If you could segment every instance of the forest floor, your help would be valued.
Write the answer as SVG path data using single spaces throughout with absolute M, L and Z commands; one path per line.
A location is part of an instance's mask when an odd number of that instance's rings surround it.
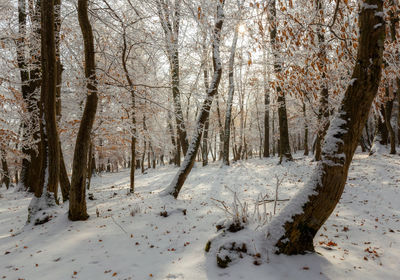
M 220 164 L 212 163 L 206 167 L 197 166 L 192 171 L 177 200 L 159 196 L 159 192 L 170 183 L 178 169 L 171 167 L 163 167 L 137 174 L 135 195 L 127 195 L 129 187 L 129 171 L 104 174 L 93 179 L 91 192 L 96 200 L 88 200 L 89 220 L 82 222 L 70 222 L 67 217 L 68 204 L 61 205 L 50 222 L 37 226 L 26 226 L 27 208 L 32 198 L 30 194 L 0 188 L 0 279 L 140 279 L 186 279 L 191 280 L 216 279 L 400 279 L 400 157 L 387 155 L 368 156 L 360 153 L 355 155 L 342 199 L 315 239 L 316 253 L 300 256 L 271 256 L 269 263 L 264 262 L 257 266 L 246 259 L 222 270 L 216 266 L 215 257 L 205 253 L 204 249 L 208 240 L 216 234 L 215 224 L 226 215 L 217 207 L 215 199 L 231 203 L 233 199 L 232 190 L 237 192 L 242 201 L 253 202 L 260 193 L 275 197 L 276 176 L 284 179 L 279 191 L 279 199 L 291 198 L 309 177 L 315 163 L 299 154 L 295 156 L 295 162 L 278 165 L 278 159 L 254 159 L 233 163 L 231 167 L 220 168 Z M 279 202 L 279 210 L 287 202 Z M 168 217 L 159 215 L 166 210 Z

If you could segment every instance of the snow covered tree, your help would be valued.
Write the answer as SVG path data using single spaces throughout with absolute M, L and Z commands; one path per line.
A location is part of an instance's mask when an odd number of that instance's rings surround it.
M 302 254 L 314 250 L 313 239 L 320 228 L 332 213 L 342 194 L 347 178 L 348 171 L 361 134 L 368 117 L 368 112 L 377 93 L 379 85 L 383 60 L 383 52 L 385 37 L 385 22 L 383 16 L 383 0 L 369 0 L 360 3 L 358 52 L 351 82 L 342 101 L 338 112 L 329 127 L 322 150 L 322 160 L 317 166 L 308 183 L 272 221 L 265 229 L 267 239 L 271 245 L 276 247 L 276 253 L 293 254 Z

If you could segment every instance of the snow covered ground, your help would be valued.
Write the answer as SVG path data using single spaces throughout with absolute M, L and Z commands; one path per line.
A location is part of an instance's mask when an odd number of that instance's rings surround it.
M 277 165 L 277 159 L 262 160 L 258 159 L 234 163 L 231 167 L 221 168 L 216 163 L 204 168 L 199 166 L 194 168 L 182 190 L 179 200 L 159 196 L 159 192 L 169 184 L 178 169 L 171 167 L 162 167 L 155 170 L 148 170 L 146 175 L 137 174 L 136 193 L 130 196 L 126 194 L 130 184 L 128 171 L 112 174 L 105 174 L 94 179 L 91 190 L 96 200 L 88 200 L 89 221 L 81 222 L 70 222 L 67 218 L 68 204 L 60 205 L 55 217 L 48 223 L 34 227 L 25 225 L 31 195 L 0 189 L 0 279 L 190 279 L 400 279 L 400 156 L 379 155 L 370 157 L 364 154 L 357 154 L 351 167 L 347 184 L 341 201 L 315 240 L 317 254 L 290 257 L 284 256 L 270 256 L 270 261 L 257 266 L 246 258 L 223 270 L 216 266 L 215 258 L 205 253 L 204 248 L 208 240 L 216 234 L 215 224 L 226 214 L 215 206 L 214 198 L 231 203 L 233 195 L 224 185 L 237 192 L 241 199 L 250 203 L 261 193 L 272 198 L 275 194 L 276 175 L 284 180 L 279 190 L 279 199 L 290 198 L 302 186 L 312 171 L 314 163 L 298 154 L 294 163 L 287 163 L 283 166 Z M 164 217 L 159 214 L 165 210 L 168 216 Z M 287 202 L 280 202 L 278 209 Z

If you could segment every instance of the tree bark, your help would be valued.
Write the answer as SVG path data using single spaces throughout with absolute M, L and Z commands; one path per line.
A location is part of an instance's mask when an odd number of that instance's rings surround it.
M 88 93 L 86 102 L 76 141 L 73 162 L 73 170 L 71 184 L 69 211 L 69 219 L 73 221 L 80 220 L 86 220 L 89 216 L 87 213 L 85 192 L 86 194 L 86 184 L 87 162 L 90 139 L 91 132 L 95 118 L 98 100 L 97 92 L 96 77 L 95 54 L 92 28 L 88 16 L 88 0 L 78 0 L 78 18 L 83 37 L 85 58 L 85 76 L 87 80 L 86 84 Z
M 359 15 L 360 33 L 356 63 L 352 77 L 355 82 L 348 86 L 337 115 L 330 126 L 322 153 L 322 160 L 318 164 L 311 179 L 302 191 L 297 194 L 292 200 L 271 222 L 267 227 L 268 240 L 276 247 L 275 253 L 294 254 L 302 254 L 314 250 L 313 239 L 320 228 L 332 213 L 342 194 L 346 181 L 349 167 L 369 113 L 373 100 L 376 96 L 381 76 L 381 71 L 385 34 L 385 21 L 380 15 L 383 10 L 383 0 L 369 0 L 364 3 L 373 8 L 360 7 L 361 11 Z M 293 210 L 295 204 L 297 210 Z
M 221 38 L 221 31 L 224 19 L 224 11 L 223 13 L 224 0 L 217 2 L 217 16 L 213 34 L 213 58 L 214 74 L 209 88 L 207 94 L 207 96 L 203 103 L 201 110 L 198 115 L 196 123 L 196 128 L 194 134 L 184 161 L 181 167 L 168 188 L 164 190 L 164 194 L 172 195 L 177 198 L 182 187 L 194 164 L 196 155 L 201 141 L 201 135 L 203 131 L 204 125 L 208 118 L 213 99 L 217 92 L 222 72 L 222 66 L 221 64 L 219 47 Z

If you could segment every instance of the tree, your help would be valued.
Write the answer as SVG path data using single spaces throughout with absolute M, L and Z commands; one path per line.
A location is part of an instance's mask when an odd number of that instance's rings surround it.
M 88 16 L 88 0 L 78 0 L 78 17 L 83 37 L 85 58 L 85 72 L 87 91 L 87 98 L 75 145 L 73 161 L 70 196 L 69 211 L 69 219 L 73 221 L 80 220 L 86 220 L 89 216 L 87 213 L 85 191 L 86 193 L 86 181 L 88 156 L 90 140 L 90 136 L 96 113 L 98 100 L 96 82 L 96 75 L 95 54 L 92 28 Z
M 326 70 L 327 68 L 326 63 L 327 59 L 325 41 L 325 37 L 324 30 L 322 26 L 324 26 L 324 8 L 321 0 L 316 0 L 316 7 L 320 26 L 319 24 L 317 31 L 319 52 L 318 57 L 319 66 L 322 71 L 321 80 L 321 91 L 319 99 L 318 126 L 316 141 L 315 154 L 315 160 L 317 161 L 321 160 L 321 154 L 322 144 L 327 130 L 329 126 L 329 92 L 327 84 Z
M 279 132 L 280 138 L 279 142 L 280 152 L 280 163 L 284 160 L 293 160 L 291 153 L 290 147 L 287 115 L 285 94 L 282 90 L 280 86 L 276 86 L 276 90 L 278 97 L 277 101 L 278 105 L 278 110 Z M 270 38 L 274 56 L 274 70 L 276 74 L 280 73 L 282 69 L 282 63 L 280 60 L 278 53 L 278 47 L 276 41 L 277 30 L 278 22 L 276 16 L 276 0 L 272 0 L 270 3 L 269 12 L 269 19 L 271 28 L 270 33 Z
M 18 3 L 18 13 L 19 35 L 17 46 L 17 57 L 18 67 L 20 71 L 21 85 L 21 90 L 23 99 L 28 112 L 27 117 L 23 119 L 22 125 L 24 142 L 22 146 L 22 151 L 25 156 L 22 161 L 21 182 L 23 188 L 35 193 L 36 195 L 40 196 L 44 173 L 41 171 L 42 165 L 42 160 L 43 146 L 40 140 L 39 118 L 40 98 L 38 93 L 41 83 L 40 75 L 41 67 L 40 43 L 41 31 L 41 17 L 40 19 L 41 4 L 40 0 L 32 3 L 30 7 L 30 15 L 32 26 L 31 42 L 28 45 L 26 1 L 20 0 Z M 29 54 L 32 60 L 27 59 L 25 55 L 26 46 L 29 46 Z
M 213 34 L 213 63 L 214 71 L 212 80 L 207 91 L 207 95 L 203 103 L 197 118 L 195 131 L 183 163 L 178 172 L 175 176 L 169 187 L 164 190 L 163 193 L 168 195 L 172 195 L 177 198 L 182 187 L 193 166 L 201 140 L 201 136 L 204 128 L 205 123 L 209 117 L 210 110 L 214 96 L 216 95 L 222 74 L 222 68 L 219 49 L 221 37 L 221 32 L 224 19 L 224 13 L 223 9 L 225 1 L 223 0 L 217 2 L 217 14 Z
M 229 82 L 228 91 L 228 96 L 225 119 L 224 135 L 223 148 L 223 165 L 229 165 L 229 155 L 230 133 L 232 117 L 232 106 L 235 87 L 234 82 L 234 64 L 236 48 L 238 37 L 238 22 L 234 29 L 234 35 L 230 52 L 228 71 Z M 239 13 L 240 18 L 241 3 L 237 2 Z
M 10 175 L 7 163 L 6 157 L 6 153 L 4 149 L 2 148 L 0 148 L 0 153 L 2 168 L 2 177 L 3 177 L 0 181 L 0 188 L 3 184 L 4 183 L 7 189 L 9 188 L 10 184 Z
M 53 193 L 55 199 L 57 200 L 57 196 L 60 168 L 59 142 L 56 118 L 56 95 L 57 73 L 56 52 L 55 35 L 54 28 L 55 24 L 54 17 L 54 1 L 43 1 L 41 5 L 42 29 L 41 43 L 42 63 L 42 76 L 41 99 L 45 123 L 43 125 L 44 137 L 41 141 L 45 143 L 44 157 L 45 183 L 44 187 L 47 192 Z
M 181 17 L 181 0 L 175 0 L 175 3 L 173 7 L 168 7 L 168 3 L 163 0 L 157 0 L 156 2 L 159 16 L 163 31 L 164 31 L 167 54 L 170 65 L 171 84 L 172 88 L 173 101 L 177 131 L 178 140 L 182 149 L 184 156 L 186 156 L 189 144 L 188 143 L 187 134 L 185 124 L 183 117 L 182 108 L 180 98 L 180 85 L 179 52 L 178 45 L 180 21 Z M 176 149 L 176 153 L 180 154 L 180 150 Z
M 55 44 L 56 66 L 57 71 L 56 74 L 56 110 L 57 124 L 61 123 L 61 97 L 62 77 L 63 67 L 61 63 L 60 47 L 61 41 L 60 30 L 61 32 L 61 0 L 54 0 L 54 22 Z M 58 140 L 59 150 L 59 181 L 62 194 L 63 201 L 67 201 L 69 199 L 70 183 L 67 172 L 66 168 L 60 139 Z
M 385 22 L 383 18 L 383 0 L 369 0 L 360 4 L 359 27 L 360 33 L 358 43 L 357 61 L 352 74 L 352 82 L 347 89 L 338 113 L 331 123 L 327 133 L 322 152 L 322 157 L 308 183 L 272 221 L 266 228 L 267 237 L 270 244 L 276 248 L 276 253 L 293 254 L 302 254 L 314 250 L 313 239 L 320 228 L 332 213 L 342 194 L 346 181 L 349 167 L 368 116 L 369 110 L 377 93 L 381 76 L 382 59 L 385 36 Z

